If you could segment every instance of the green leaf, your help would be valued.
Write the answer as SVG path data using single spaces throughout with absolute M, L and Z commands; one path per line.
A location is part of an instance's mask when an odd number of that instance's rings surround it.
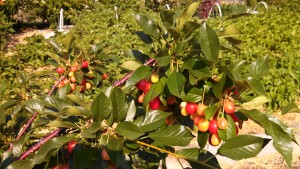
M 208 132 L 204 132 L 198 131 L 197 141 L 200 148 L 203 149 L 204 149 L 207 143 L 209 137 L 209 133 Z
M 56 127 L 72 128 L 78 128 L 78 127 L 77 125 L 73 123 L 68 121 L 54 120 L 52 121 L 45 126 Z
M 248 77 L 246 81 L 247 81 L 247 82 L 251 88 L 252 89 L 257 93 L 259 94 L 266 95 L 266 91 L 265 91 L 264 87 L 258 79 L 250 77 Z
M 205 118 L 211 120 L 212 119 L 219 108 L 219 105 L 216 104 L 208 107 L 204 110 Z
M 181 149 L 177 151 L 176 150 L 176 154 L 186 157 L 193 159 L 198 159 L 198 157 L 200 153 L 199 149 L 197 148 L 184 148 L 186 149 Z
M 132 70 L 132 71 L 137 69 L 142 65 L 140 63 L 133 61 L 127 61 L 123 62 L 120 66 L 123 68 L 128 70 Z
M 141 31 L 137 31 L 136 33 L 142 41 L 146 44 L 151 44 L 153 42 L 150 36 Z
M 74 153 L 73 162 L 74 160 L 74 169 L 92 168 L 107 168 L 107 162 L 103 161 L 101 158 L 101 152 L 97 149 L 93 147 L 90 147 L 83 149 Z
M 139 67 L 136 71 L 135 70 L 131 76 L 127 81 L 125 86 L 127 89 L 130 88 L 136 84 L 143 79 L 145 79 L 151 72 L 151 68 L 148 66 L 143 66 Z
M 282 127 L 276 123 L 270 120 L 269 119 L 267 115 L 262 113 L 257 110 L 250 110 L 240 109 L 239 112 L 240 112 L 261 126 L 266 129 L 266 134 L 271 136 L 273 139 L 273 145 L 276 150 L 283 156 L 287 163 L 290 168 L 291 165 L 292 155 L 293 145 L 292 147 L 292 142 L 293 136 L 288 133 Z
M 31 160 L 19 160 L 12 163 L 12 164 L 7 167 L 7 169 L 30 169 L 34 167 L 34 165 Z
M 259 59 L 255 62 L 252 63 L 249 68 L 249 76 L 253 77 L 257 79 L 259 79 L 267 74 L 268 74 L 269 63 L 269 59 L 268 56 L 266 56 L 264 57 Z
M 44 159 L 47 155 L 60 148 L 65 144 L 75 138 L 68 136 L 62 136 L 60 137 L 56 137 L 51 139 L 44 144 L 35 154 L 33 161 L 34 164 L 38 164 L 43 161 L 44 161 Z
M 136 114 L 137 109 L 135 104 L 134 100 L 132 100 L 129 106 L 127 114 L 125 121 L 132 121 Z
M 173 113 L 169 113 L 159 110 L 152 110 L 147 112 L 146 112 L 145 116 L 141 116 L 136 119 L 133 123 L 137 125 L 143 132 L 147 132 L 152 131 L 162 126 L 165 122 L 166 118 L 172 114 Z
M 190 132 L 186 127 L 179 125 L 172 125 L 170 126 L 162 127 L 155 131 L 149 134 L 149 137 L 152 139 L 165 145 L 172 146 L 187 146 L 193 138 L 193 137 Z
M 160 78 L 158 82 L 154 84 L 152 84 L 150 89 L 146 95 L 145 95 L 143 104 L 145 108 L 151 100 L 158 96 L 162 93 L 164 88 L 167 81 L 167 78 L 165 77 L 161 77 L 163 78 Z
M 110 101 L 108 97 L 103 93 L 101 92 L 92 103 L 91 107 L 91 111 L 93 118 L 94 121 L 99 123 L 103 120 L 107 118 L 110 114 L 111 107 L 110 105 Z
M 175 96 L 180 97 L 184 89 L 184 87 L 186 80 L 184 76 L 180 73 L 176 72 L 173 72 L 168 79 L 167 84 L 168 87 L 172 95 L 173 94 Z
M 219 82 L 213 84 L 213 92 L 215 96 L 219 99 L 222 99 L 223 97 L 223 91 L 225 86 L 226 80 L 227 75 L 226 77 L 226 75 L 222 74 L 220 81 L 217 81 Z
M 85 108 L 88 109 L 89 109 L 89 107 L 87 103 L 85 103 L 85 101 L 81 98 L 76 95 L 72 94 L 69 94 L 65 96 L 80 106 Z
M 138 126 L 131 122 L 125 122 L 127 121 L 119 123 L 116 129 L 115 129 L 118 134 L 123 136 L 131 140 L 134 140 L 143 135 L 144 133 Z
M 128 50 L 124 52 L 126 53 L 125 54 L 129 56 L 134 58 L 142 63 L 146 62 L 149 58 L 150 57 L 146 55 L 141 52 L 142 51 L 136 50 Z
M 230 69 L 233 70 L 237 72 L 241 72 L 242 69 L 246 61 L 244 60 L 243 60 L 238 59 L 234 61 L 232 65 L 229 66 Z
M 294 103 L 290 103 L 283 108 L 281 112 L 282 115 L 289 113 L 297 113 L 295 112 L 300 113 L 300 109 L 298 108 L 297 104 L 293 102 Z
M 233 120 L 230 115 L 226 114 L 226 118 L 228 123 L 228 125 L 227 129 L 222 130 L 220 129 L 219 128 L 218 133 L 221 139 L 225 141 L 230 139 L 236 136 L 236 126 Z
M 247 158 L 255 157 L 267 144 L 270 140 L 270 139 L 263 138 L 255 136 L 247 135 L 239 135 L 237 136 L 232 138 L 223 143 L 218 150 L 218 154 L 228 157 L 234 160 L 239 160 Z
M 122 139 L 111 138 L 108 143 L 107 146 L 107 151 L 110 158 L 114 164 L 118 167 L 122 166 L 125 162 L 125 156 L 123 151 L 124 147 L 123 146 L 124 140 Z
M 259 108 L 257 107 L 261 106 L 266 103 L 270 101 L 269 99 L 268 99 L 264 96 L 259 96 L 255 98 L 248 102 L 242 104 L 241 107 L 245 108 L 246 109 L 250 109 Z
M 0 107 L 0 126 L 5 123 L 6 123 L 6 115 L 4 110 Z
M 45 105 L 48 106 L 52 106 L 59 110 L 63 110 L 62 109 L 73 105 L 71 104 L 64 99 L 59 98 L 55 96 L 48 96 L 44 98 L 45 103 L 46 101 Z
M 58 96 L 59 98 L 64 99 L 69 92 L 70 92 L 71 88 L 72 87 L 68 84 L 69 85 L 64 85 L 62 88 L 58 89 Z
M 30 137 L 27 135 L 22 136 L 20 139 L 19 139 L 14 142 L 13 145 L 12 153 L 16 156 L 20 155 L 21 151 L 22 153 L 22 147 L 23 149 L 24 145 L 28 139 Z
M 189 70 L 190 74 L 191 74 L 197 78 L 204 78 L 211 77 L 212 75 L 211 71 L 209 69 L 204 62 L 200 60 L 190 59 L 188 61 L 184 62 L 181 68 L 182 70 L 186 69 Z
M 128 106 L 126 102 L 125 93 L 121 90 L 123 89 L 117 88 L 113 88 L 112 92 L 110 97 L 112 106 L 112 113 L 114 122 L 119 122 L 125 119 L 127 115 Z
M 157 42 L 159 42 L 160 36 L 160 31 L 157 24 L 155 23 L 151 20 L 147 18 L 148 17 L 142 14 L 137 14 L 133 16 L 135 17 L 135 18 L 139 24 L 142 28 L 145 34 L 147 34 L 154 38 Z
M 217 60 L 219 54 L 220 46 L 219 40 L 217 35 L 215 31 L 209 27 L 205 22 L 201 27 L 200 30 L 200 34 L 199 41 L 201 48 L 204 54 L 207 59 L 213 61 Z
M 177 19 L 176 22 L 177 23 L 176 30 L 180 32 L 183 28 L 183 26 L 194 14 L 198 8 L 198 7 L 200 3 L 201 2 L 196 2 L 192 3 L 187 9 L 185 9 Z
M 73 107 L 68 107 L 61 110 L 60 113 L 62 115 L 77 116 L 84 116 L 86 117 L 90 115 L 88 111 L 81 107 L 77 106 L 71 106 Z
M 90 128 L 85 128 L 81 129 L 81 136 L 86 139 L 92 139 L 96 137 L 96 134 L 93 132 L 92 131 Z
M 33 99 L 29 100 L 28 99 L 25 103 L 25 105 L 31 109 L 38 111 L 42 112 L 41 111 L 43 110 L 44 106 L 43 102 L 39 100 Z
M 158 63 L 158 66 L 163 67 L 169 65 L 172 59 L 172 56 L 164 56 L 162 57 L 155 57 L 155 59 Z
M 201 101 L 202 100 L 203 90 L 201 89 L 195 88 L 195 87 L 193 88 L 189 91 L 187 95 L 181 97 L 181 99 L 187 102 L 191 102 L 196 103 Z

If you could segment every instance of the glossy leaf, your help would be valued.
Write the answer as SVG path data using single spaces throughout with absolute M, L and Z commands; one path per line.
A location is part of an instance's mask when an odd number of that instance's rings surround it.
M 64 99 L 59 98 L 55 96 L 48 96 L 44 98 L 45 103 L 46 101 L 45 105 L 49 106 L 53 107 L 52 106 L 59 110 L 63 110 L 62 109 L 70 106 L 73 104 L 71 104 Z
M 134 118 L 136 114 L 137 109 L 135 103 L 133 99 L 130 103 L 127 114 L 125 121 L 132 121 Z
M 205 118 L 211 120 L 213 118 L 219 107 L 218 105 L 212 105 L 208 107 L 204 110 Z
M 129 140 L 134 140 L 143 135 L 144 133 L 138 126 L 131 122 L 125 122 L 127 121 L 119 123 L 116 129 L 115 129 L 118 134 L 124 136 L 126 138 L 131 139 Z
M 127 62 L 123 62 L 120 66 L 125 69 L 129 70 L 133 70 L 132 71 L 137 69 L 142 65 L 140 63 L 133 61 L 125 61 Z
M 42 111 L 44 108 L 44 103 L 43 105 L 42 101 L 33 99 L 31 100 L 27 100 L 25 103 L 25 105 L 31 109 L 38 111 Z
M 153 42 L 150 36 L 141 31 L 137 31 L 136 33 L 142 41 L 146 44 L 151 44 Z
M 269 120 L 267 115 L 262 113 L 257 110 L 250 110 L 240 109 L 242 110 L 238 111 L 242 113 L 255 122 L 260 125 L 266 130 L 266 134 L 271 136 L 273 139 L 273 145 L 276 150 L 283 156 L 287 163 L 289 167 L 291 166 L 292 154 L 293 147 L 292 144 L 292 139 L 290 135 L 286 132 L 285 133 L 284 129 L 274 122 Z
M 241 106 L 246 109 L 250 109 L 259 108 L 257 107 L 261 106 L 266 103 L 270 101 L 270 100 L 265 97 L 266 96 L 259 96 L 255 98 L 248 102 L 242 104 Z
M 163 112 L 165 111 L 155 110 L 151 110 L 153 111 L 149 111 L 144 115 L 146 116 L 141 116 L 137 118 L 134 122 L 143 132 L 147 132 L 152 131 L 160 127 L 164 124 L 166 119 L 172 113 Z
M 19 160 L 12 163 L 12 164 L 7 167 L 7 169 L 29 169 L 33 168 L 34 165 L 31 160 Z
M 184 89 L 184 87 L 186 80 L 184 76 L 180 73 L 176 72 L 173 72 L 168 79 L 167 84 L 170 91 L 174 96 L 181 97 L 181 95 Z
M 6 121 L 6 115 L 4 110 L 0 107 L 0 125 L 4 124 Z
M 215 96 L 219 99 L 222 99 L 223 97 L 223 92 L 225 85 L 227 76 L 223 74 L 218 82 L 213 84 L 213 92 Z
M 263 85 L 261 83 L 258 79 L 250 77 L 248 77 L 246 81 L 247 81 L 247 82 L 251 88 L 252 89 L 257 93 L 260 94 L 265 95 L 266 93 L 266 92 Z
M 19 139 L 14 142 L 13 145 L 12 153 L 16 156 L 20 155 L 21 151 L 22 153 L 22 147 L 23 149 L 24 145 L 28 139 L 28 135 L 25 135 L 23 136 Z
M 197 142 L 200 148 L 203 149 L 204 149 L 207 143 L 209 137 L 209 133 L 208 132 L 204 132 L 198 131 Z
M 74 158 L 73 156 L 74 162 L 74 169 L 91 168 L 107 168 L 107 162 L 104 162 L 101 158 L 101 152 L 97 149 L 93 147 L 89 147 L 91 148 L 86 148 L 81 150 L 74 153 Z
M 200 35 L 199 40 L 201 48 L 204 54 L 207 59 L 213 61 L 217 60 L 219 54 L 220 46 L 219 40 L 217 35 L 215 31 L 209 27 L 205 22 L 201 27 L 200 30 Z
M 169 65 L 170 64 L 172 60 L 172 56 L 164 56 L 162 57 L 157 57 L 154 59 L 158 62 L 158 66 L 164 67 L 165 66 Z
M 174 146 L 187 146 L 193 138 L 193 137 L 190 132 L 186 127 L 179 125 L 171 125 L 173 126 L 162 127 L 155 131 L 149 134 L 149 137 L 152 139 L 165 145 Z
M 193 16 L 197 9 L 200 3 L 201 2 L 195 2 L 191 4 L 188 8 L 183 11 L 181 15 L 177 18 L 176 22 L 177 24 L 177 28 L 176 26 L 177 31 L 181 31 L 183 29 L 183 25 Z
M 297 104 L 293 102 L 294 103 L 290 103 L 283 108 L 281 112 L 282 115 L 289 113 L 300 113 L 300 108 L 298 108 Z
M 67 136 L 63 136 L 59 137 L 56 137 L 51 139 L 44 144 L 36 153 L 34 157 L 33 162 L 34 164 L 38 164 L 43 161 L 46 156 L 50 153 L 51 153 L 56 150 L 60 148 L 65 144 L 71 140 L 73 139 L 73 137 Z
M 147 34 L 154 38 L 157 41 L 159 41 L 160 35 L 160 30 L 158 29 L 158 25 L 151 20 L 147 18 L 148 17 L 142 14 L 137 14 L 133 16 L 135 17 L 135 18 L 139 24 L 142 28 L 145 34 Z
M 124 144 L 124 140 L 122 139 L 111 138 L 108 143 L 106 148 L 108 154 L 112 162 L 118 167 L 122 166 L 125 162 L 125 156 L 123 151 L 124 147 L 123 142 Z
M 249 76 L 253 77 L 257 79 L 259 79 L 267 74 L 268 74 L 269 64 L 269 60 L 268 56 L 264 56 L 266 57 L 263 57 L 259 59 L 255 62 L 252 63 L 249 68 Z
M 230 139 L 236 136 L 236 126 L 233 120 L 230 115 L 226 114 L 226 118 L 228 123 L 228 125 L 227 129 L 222 130 L 220 129 L 219 128 L 218 133 L 221 139 L 225 141 Z
M 81 107 L 77 106 L 71 106 L 73 107 L 68 107 L 61 110 L 60 113 L 62 115 L 77 116 L 88 116 L 90 115 L 88 111 Z
M 151 68 L 148 66 L 142 66 L 140 67 L 135 71 L 134 72 L 131 76 L 127 81 L 126 84 L 126 88 L 129 88 L 135 85 L 140 81 L 143 79 L 145 79 L 151 72 Z
M 91 108 L 91 112 L 94 121 L 99 123 L 103 120 L 107 118 L 110 114 L 111 107 L 110 105 L 110 101 L 107 96 L 103 93 L 100 93 L 95 99 L 92 103 Z
M 263 138 L 255 136 L 247 135 L 239 135 L 237 136 L 232 138 L 228 140 L 224 143 L 221 146 L 218 150 L 218 154 L 228 157 L 234 160 L 239 160 L 247 158 L 255 157 L 267 144 L 270 140 L 270 139 Z
M 163 78 L 160 78 L 158 82 L 154 84 L 152 84 L 150 89 L 146 95 L 145 95 L 143 104 L 145 108 L 148 105 L 151 100 L 160 95 L 163 91 L 166 83 L 167 83 L 167 78 L 165 77 L 161 77 Z
M 202 100 L 203 90 L 201 89 L 195 88 L 195 87 L 191 89 L 186 95 L 181 97 L 182 99 L 183 100 L 187 102 L 191 102 L 196 103 L 201 101 Z
M 125 119 L 127 115 L 128 106 L 126 102 L 125 93 L 119 88 L 113 88 L 112 92 L 110 97 L 112 106 L 112 113 L 114 122 L 119 122 Z

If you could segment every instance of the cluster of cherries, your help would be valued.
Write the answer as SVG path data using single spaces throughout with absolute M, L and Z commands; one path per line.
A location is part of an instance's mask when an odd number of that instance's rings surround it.
M 81 83 L 77 83 L 77 81 L 75 77 L 75 72 L 79 69 L 79 65 L 83 71 L 84 70 L 88 69 L 89 65 L 90 64 L 86 61 L 82 61 L 81 65 L 80 65 L 77 63 L 70 67 L 68 74 L 68 77 L 63 79 L 57 86 L 59 88 L 61 88 L 68 84 L 70 84 L 71 88 L 71 91 L 74 91 L 78 85 L 79 86 L 81 87 L 80 92 L 82 92 L 85 90 L 90 90 L 92 86 L 92 84 L 90 83 L 85 79 L 82 80 Z M 56 68 L 56 72 L 60 75 L 62 75 L 66 72 L 65 71 L 64 67 L 60 66 Z M 103 81 L 104 80 L 108 78 L 108 76 L 105 72 L 102 76 Z M 91 75 L 90 78 L 93 78 L 93 75 Z
M 155 83 L 157 83 L 159 80 L 159 74 L 157 73 L 152 73 L 151 78 L 150 76 L 150 81 L 146 79 L 141 80 L 141 81 L 136 84 L 137 89 L 141 91 L 143 93 L 139 95 L 138 99 L 138 103 L 142 103 L 144 102 L 144 98 L 146 94 L 147 94 L 150 89 L 152 84 Z M 161 108 L 161 102 L 159 98 L 160 97 L 156 97 L 149 102 L 149 106 L 151 110 L 157 110 Z
M 221 142 L 221 139 L 218 134 L 218 130 L 226 130 L 228 126 L 228 122 L 227 119 L 222 116 L 218 118 L 218 113 L 216 113 L 214 118 L 210 120 L 207 119 L 206 120 L 204 110 L 208 107 L 202 103 L 182 102 L 181 102 L 180 106 L 181 110 L 181 114 L 184 116 L 188 116 L 189 115 L 200 132 L 209 132 L 209 143 L 214 146 L 218 146 Z M 223 105 L 224 112 L 228 114 L 232 117 L 235 122 L 239 120 L 238 119 L 234 114 L 235 110 L 235 106 L 233 102 L 229 100 L 225 99 L 227 100 L 224 100 Z M 237 125 L 236 128 L 236 135 L 238 131 Z

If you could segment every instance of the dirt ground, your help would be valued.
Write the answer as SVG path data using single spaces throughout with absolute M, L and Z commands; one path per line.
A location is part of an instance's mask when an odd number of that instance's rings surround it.
M 258 157 L 237 161 L 232 161 L 225 159 L 218 159 L 222 168 L 227 169 L 282 169 L 287 167 L 281 155 L 276 152 L 271 148 L 269 153 L 266 149 L 264 155 Z M 11 37 L 7 49 L 6 56 L 11 56 L 13 53 L 16 44 L 26 44 L 25 38 L 36 34 L 40 34 L 47 38 L 53 34 L 53 30 L 49 29 L 43 29 L 41 30 L 26 30 L 21 33 L 15 35 Z M 279 113 L 274 113 L 275 116 L 294 130 L 294 131 L 300 138 L 300 113 L 293 113 L 282 115 Z M 243 129 L 239 130 L 239 134 L 254 134 L 252 135 L 260 134 L 264 134 L 264 129 L 255 123 L 249 120 L 243 124 Z M 293 156 L 293 169 L 300 169 L 300 147 L 295 145 Z M 171 169 L 181 168 L 177 160 L 173 157 L 169 157 L 169 165 Z M 188 166 L 188 164 L 182 159 L 183 166 Z M 300 98 L 298 102 L 300 106 Z

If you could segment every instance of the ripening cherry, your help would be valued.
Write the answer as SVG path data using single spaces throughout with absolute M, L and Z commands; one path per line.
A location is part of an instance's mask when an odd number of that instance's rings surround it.
M 143 92 L 138 98 L 138 103 L 143 103 L 145 95 Z
M 197 126 L 200 120 L 201 118 L 202 120 L 202 117 L 196 114 L 192 114 L 194 115 L 193 121 L 196 126 Z
M 71 78 L 70 76 L 70 81 L 74 83 L 77 81 L 75 77 L 76 76 L 72 76 Z
M 198 130 L 202 132 L 204 132 L 208 131 L 210 122 L 206 119 L 205 118 L 201 118 L 198 122 L 198 123 L 197 127 L 198 125 Z
M 88 68 L 89 64 L 87 61 L 83 61 L 81 65 L 81 68 L 86 69 L 84 68 Z
M 70 84 L 71 86 L 71 91 L 74 91 L 76 88 L 76 83 L 72 83 Z
M 57 67 L 56 71 L 59 75 L 63 74 L 65 70 L 64 69 L 64 68 L 60 66 L 58 67 Z
M 157 83 L 159 80 L 159 74 L 157 73 L 152 73 L 151 78 L 150 78 L 152 83 Z
M 217 120 L 213 119 L 211 121 L 210 119 L 209 126 L 209 132 L 212 134 L 217 134 L 218 132 Z
M 172 105 L 176 103 L 176 98 L 173 96 L 169 96 L 167 99 L 167 104 Z
M 65 87 L 63 86 L 66 85 L 62 82 L 61 82 L 56 86 L 59 88 Z
M 68 152 L 71 154 L 72 153 L 74 148 L 77 144 L 78 142 L 75 140 L 73 140 L 69 142 L 67 146 Z
M 180 107 L 181 108 L 185 108 L 187 104 L 187 102 L 181 102 Z
M 68 73 L 69 78 L 70 77 L 73 77 L 74 75 L 74 71 L 73 73 L 72 71 Z
M 110 158 L 106 150 L 104 148 L 101 153 L 102 159 L 106 161 L 110 160 Z
M 210 136 L 210 140 L 209 143 L 214 146 L 218 146 L 221 142 L 221 139 L 218 134 L 213 134 Z
M 235 106 L 233 102 L 229 100 L 225 100 L 224 103 L 223 107 L 224 105 L 224 112 L 228 114 L 233 114 L 235 111 Z
M 227 120 L 223 117 L 219 118 L 218 117 L 217 125 L 219 129 L 227 129 L 228 125 L 228 124 Z
M 151 86 L 151 83 L 148 81 L 144 79 L 142 80 L 137 84 L 137 88 L 142 91 L 146 93 L 148 92 Z
M 149 102 L 149 105 L 150 109 L 154 110 L 158 110 L 160 107 L 161 102 L 159 98 L 160 97 L 155 97 L 154 99 Z
M 106 80 L 108 78 L 108 74 L 104 73 L 103 75 L 102 73 L 102 80 Z
M 181 113 L 183 116 L 187 116 L 188 114 L 185 107 L 184 107 L 182 108 L 181 109 Z
M 200 102 L 197 106 L 197 114 L 201 116 L 202 116 L 206 115 L 204 114 L 204 110 L 205 110 L 207 106 L 201 103 Z
M 195 103 L 188 102 L 185 108 L 186 108 L 187 113 L 190 114 L 195 114 L 197 110 L 197 104 Z
M 76 72 L 78 69 L 78 65 L 74 65 L 76 66 L 72 66 L 70 70 L 72 71 L 70 72 Z
M 88 82 L 86 82 L 85 86 L 86 90 L 90 90 L 92 86 L 92 84 Z

